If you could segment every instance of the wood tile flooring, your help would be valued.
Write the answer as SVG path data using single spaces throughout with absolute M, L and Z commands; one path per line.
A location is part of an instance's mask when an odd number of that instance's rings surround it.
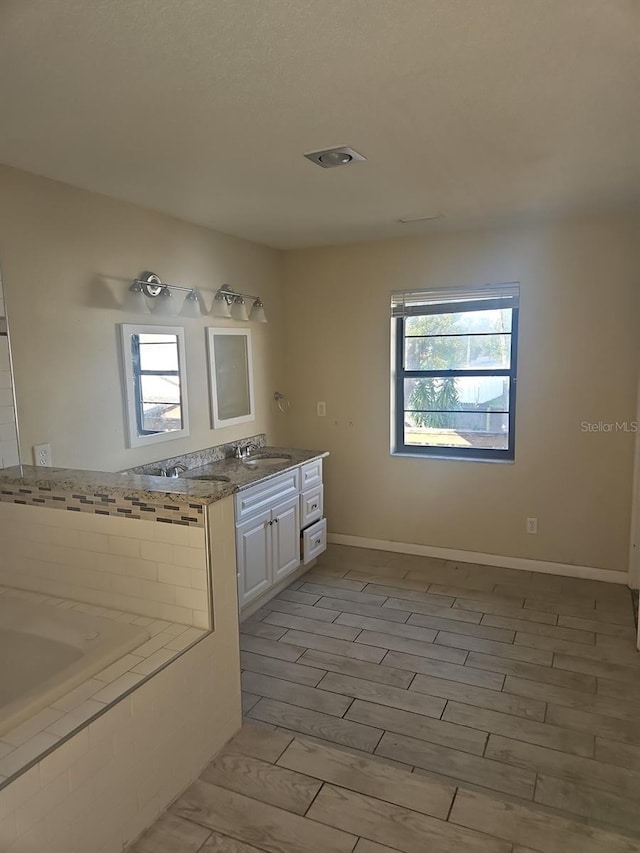
M 459 853 L 640 853 L 640 666 L 629 590 L 616 585 L 335 546 L 331 546 L 318 565 L 241 625 L 242 677 L 246 725 L 194 784 L 134 847 L 135 853 L 394 853 Z

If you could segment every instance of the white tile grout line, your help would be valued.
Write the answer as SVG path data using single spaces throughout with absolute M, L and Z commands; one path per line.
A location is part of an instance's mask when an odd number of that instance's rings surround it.
M 118 700 L 144 679 L 158 671 L 190 645 L 209 632 L 194 627 L 82 603 L 34 592 L 0 586 L 0 595 L 7 597 L 56 607 L 138 625 L 147 629 L 150 636 L 138 647 L 112 663 L 100 672 L 91 676 L 30 718 L 0 737 L 0 787 L 39 755 L 65 739 L 69 733 Z M 15 739 L 15 733 L 23 726 L 29 726 L 35 717 L 42 717 L 42 727 L 34 730 L 26 740 L 15 746 L 2 738 Z M 90 689 L 78 704 L 65 713 L 60 706 L 72 692 L 84 693 L 83 689 Z M 127 665 L 112 679 L 101 677 L 120 662 L 126 661 Z M 94 698 L 100 693 L 101 699 Z M 143 673 L 141 669 L 150 669 Z

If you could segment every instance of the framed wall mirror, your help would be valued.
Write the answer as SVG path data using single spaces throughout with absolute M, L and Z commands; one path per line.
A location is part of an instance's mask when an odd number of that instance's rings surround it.
M 121 336 L 129 446 L 136 447 L 152 444 L 189 435 L 188 405 L 184 329 L 179 327 L 121 324 Z
M 211 327 L 207 329 L 208 341 L 209 369 L 212 422 L 214 428 L 231 426 L 255 420 L 251 333 L 249 329 Z

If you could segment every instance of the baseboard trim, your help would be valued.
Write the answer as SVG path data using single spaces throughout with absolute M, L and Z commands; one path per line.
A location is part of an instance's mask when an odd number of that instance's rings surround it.
M 455 561 L 482 564 L 519 570 L 572 577 L 628 585 L 629 579 L 628 573 L 620 571 L 509 556 L 489 554 L 424 545 L 395 542 L 341 534 L 329 533 L 328 543 L 399 553 L 431 557 Z

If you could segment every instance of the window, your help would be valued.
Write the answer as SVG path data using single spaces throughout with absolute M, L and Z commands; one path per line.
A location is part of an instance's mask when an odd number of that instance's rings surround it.
M 188 424 L 183 329 L 170 327 L 138 326 L 122 325 L 122 336 L 129 428 L 130 446 L 138 446 L 188 435 Z
M 515 284 L 480 287 L 476 289 L 396 293 L 392 295 L 392 332 L 394 340 L 394 449 L 395 453 L 477 459 L 514 459 L 517 328 L 519 287 Z

